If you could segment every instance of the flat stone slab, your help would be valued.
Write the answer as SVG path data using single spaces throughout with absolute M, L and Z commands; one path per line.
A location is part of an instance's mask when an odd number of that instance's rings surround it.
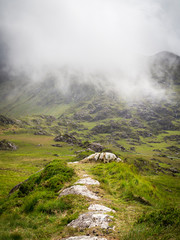
M 88 190 L 89 189 L 85 186 L 79 185 L 75 185 L 73 186 L 65 189 L 59 194 L 59 198 L 64 195 L 67 195 L 72 194 L 85 196 L 92 199 L 97 200 L 101 199 L 99 198 L 101 197 L 96 196 L 92 191 Z
M 79 184 L 92 185 L 100 185 L 99 181 L 93 179 L 89 177 L 88 177 L 81 179 L 76 182 L 75 184 Z
M 106 212 L 116 212 L 110 208 L 107 207 L 99 204 L 93 204 L 89 206 L 88 210 L 91 211 Z
M 80 161 L 77 161 L 73 162 L 68 162 L 68 164 L 78 164 L 79 162 Z
M 78 219 L 74 220 L 67 225 L 68 226 L 75 228 L 77 227 L 78 228 L 82 229 L 95 227 L 99 227 L 105 229 L 109 228 L 109 222 L 112 221 L 112 216 L 103 213 L 93 212 L 90 212 L 83 214 L 78 217 Z
M 73 237 L 66 238 L 63 240 L 108 240 L 106 238 L 94 237 L 96 236 L 92 237 L 94 236 L 75 236 Z

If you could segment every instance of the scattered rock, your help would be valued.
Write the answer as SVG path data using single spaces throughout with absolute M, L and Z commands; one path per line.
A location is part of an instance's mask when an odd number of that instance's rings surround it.
M 17 146 L 15 144 L 4 139 L 1 141 L 0 142 L 0 150 L 17 150 Z
M 178 152 L 179 153 L 180 152 L 180 148 L 176 146 L 168 146 L 170 147 L 165 147 L 172 152 Z
M 93 179 L 89 177 L 88 177 L 81 179 L 76 182 L 75 184 L 79 184 L 92 185 L 100 185 L 99 181 Z
M 59 198 L 64 195 L 68 195 L 71 194 L 80 195 L 88 197 L 92 199 L 99 200 L 100 198 L 94 194 L 94 193 L 89 190 L 88 189 L 86 186 L 78 185 L 76 185 L 65 189 L 60 193 Z
M 88 147 L 92 150 L 96 152 L 100 152 L 103 151 L 104 147 L 99 143 L 91 143 L 91 145 L 90 143 Z
M 109 222 L 111 222 L 113 217 L 109 215 L 102 213 L 97 213 L 99 212 L 93 213 L 94 212 L 90 212 L 83 214 L 78 217 L 78 219 L 74 220 L 67 225 L 68 226 L 75 228 L 77 227 L 78 228 L 82 229 L 95 227 L 99 227 L 105 229 L 109 228 Z
M 116 212 L 110 208 L 107 207 L 99 204 L 93 204 L 89 206 L 88 210 L 93 211 L 97 211 L 100 212 L 98 211 L 103 212 Z
M 81 141 L 77 139 L 73 136 L 68 134 L 63 134 L 65 135 L 59 135 L 54 138 L 54 141 L 59 142 L 65 142 L 69 144 L 73 144 L 81 146 L 82 145 Z
M 63 239 L 64 240 L 108 240 L 105 238 L 98 237 L 92 236 L 73 236 L 75 237 L 71 237 Z
M 34 135 L 40 135 L 49 136 L 51 134 L 49 134 L 45 131 L 42 130 L 35 132 Z
M 58 144 L 52 144 L 53 147 L 62 147 L 62 145 Z
M 15 124 L 15 121 L 9 118 L 2 115 L 0 115 L 0 125 L 6 125 L 11 124 Z
M 172 172 L 173 173 L 180 173 L 180 171 L 176 168 L 169 168 L 168 170 Z
M 108 163 L 114 161 L 119 162 L 123 162 L 120 158 L 116 158 L 118 157 L 114 154 L 109 152 L 105 152 L 103 153 L 98 153 L 92 154 L 89 156 L 83 159 L 82 162 L 93 162 L 93 161 L 97 162 L 101 162 Z

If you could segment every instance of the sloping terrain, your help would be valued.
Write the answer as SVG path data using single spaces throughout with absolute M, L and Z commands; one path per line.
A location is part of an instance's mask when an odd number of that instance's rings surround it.
M 71 83 L 66 92 L 61 92 L 56 80 L 50 76 L 43 82 L 30 83 L 24 75 L 11 78 L 5 73 L 1 74 L 0 89 L 0 161 L 1 217 L 2 240 L 33 239 L 60 239 L 82 235 L 88 237 L 111 239 L 178 239 L 179 228 L 180 184 L 179 178 L 180 170 L 180 101 L 179 97 L 180 87 L 179 69 L 180 63 L 178 56 L 166 52 L 155 55 L 150 59 L 152 66 L 151 73 L 155 82 L 161 85 L 167 96 L 157 100 L 147 96 L 140 100 L 126 101 L 112 91 L 108 92 L 90 82 L 80 82 L 80 75 L 72 76 Z M 89 213 L 89 206 L 97 204 L 112 208 L 115 212 L 107 214 L 114 217 L 108 223 L 110 228 L 104 229 L 96 227 L 82 229 L 70 226 L 72 221 L 86 217 L 88 222 L 94 213 Z M 86 187 L 102 200 L 92 199 L 77 195 L 70 195 L 59 197 L 60 192 L 73 187 L 75 183 L 84 184 L 82 178 L 88 175 L 101 185 L 86 185 Z M 113 152 L 121 162 L 103 163 L 76 163 L 95 152 Z M 98 216 L 97 225 L 104 216 Z

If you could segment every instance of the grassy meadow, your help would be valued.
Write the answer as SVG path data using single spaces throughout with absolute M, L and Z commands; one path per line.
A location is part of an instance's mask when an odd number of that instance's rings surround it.
M 142 138 L 140 144 L 131 144 L 131 141 L 123 139 L 117 140 L 117 143 L 124 146 L 126 150 L 122 151 L 115 145 L 111 142 L 105 144 L 105 150 L 114 152 L 118 156 L 124 161 L 123 163 L 95 164 L 91 163 L 87 164 L 69 165 L 66 162 L 80 160 L 85 156 L 91 154 L 78 146 L 60 142 L 61 147 L 53 147 L 55 133 L 47 135 L 34 135 L 39 123 L 35 122 L 36 117 L 29 117 L 24 120 L 20 127 L 14 125 L 2 126 L 0 130 L 0 140 L 5 139 L 15 144 L 19 148 L 15 151 L 0 150 L 0 183 L 1 207 L 0 209 L 1 217 L 0 227 L 1 229 L 0 240 L 43 239 L 51 239 L 56 240 L 75 235 L 92 234 L 96 234 L 104 236 L 108 239 L 115 239 L 130 240 L 137 239 L 141 240 L 148 239 L 179 239 L 180 223 L 180 214 L 179 210 L 180 204 L 180 177 L 179 173 L 174 173 L 169 170 L 171 168 L 179 168 L 180 162 L 177 153 L 169 152 L 165 148 L 173 145 L 171 140 L 164 141 L 164 137 L 179 134 L 179 132 L 169 131 L 158 135 L 155 140 L 154 137 Z M 92 187 L 92 190 L 99 193 L 102 198 L 102 204 L 112 208 L 116 211 L 113 215 L 114 217 L 112 224 L 116 229 L 107 231 L 99 229 L 82 230 L 69 228 L 66 225 L 82 213 L 86 212 L 90 203 L 96 203 L 79 196 L 65 196 L 58 200 L 59 190 L 71 185 L 84 174 L 88 174 L 101 182 L 100 187 Z M 54 122 L 49 125 L 43 119 L 40 123 L 42 128 L 49 133 L 52 128 L 62 133 L 68 132 L 73 133 L 73 129 L 69 125 L 67 128 Z M 77 135 L 82 141 L 86 141 L 89 130 L 97 124 L 95 123 L 82 122 L 81 125 L 86 128 L 85 132 L 78 129 L 76 131 Z M 108 138 L 107 134 L 101 134 L 90 136 L 88 140 L 95 141 Z M 14 186 L 24 181 L 20 188 L 9 196 L 9 192 Z M 136 151 L 129 151 L 130 147 L 134 147 Z M 161 152 L 153 151 L 158 148 Z M 78 153 L 81 150 L 85 152 Z

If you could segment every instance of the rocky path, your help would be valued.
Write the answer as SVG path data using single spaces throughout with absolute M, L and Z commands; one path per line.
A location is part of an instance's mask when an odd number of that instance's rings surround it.
M 81 231 L 85 231 L 86 229 L 95 228 L 99 228 L 103 230 L 109 230 L 114 231 L 114 226 L 110 225 L 110 223 L 112 223 L 113 218 L 112 214 L 116 213 L 115 212 L 115 211 L 108 207 L 103 205 L 102 202 L 102 197 L 99 190 L 100 186 L 100 183 L 96 180 L 92 179 L 89 175 L 86 174 L 85 170 L 81 168 L 81 169 L 82 170 L 78 169 L 77 174 L 80 178 L 74 185 L 61 191 L 59 195 L 59 199 L 60 198 L 65 195 L 74 194 L 81 195 L 87 197 L 87 201 L 90 202 L 87 212 L 80 214 L 78 218 L 70 222 L 67 226 L 73 228 L 77 228 Z M 67 238 L 64 238 L 64 240 L 106 240 L 108 239 L 103 236 L 84 235 L 82 236 L 75 236 Z M 76 166 L 74 166 L 78 164 L 76 161 L 75 163 L 71 163 L 71 165 L 76 171 Z M 98 186 L 98 191 L 97 189 Z

